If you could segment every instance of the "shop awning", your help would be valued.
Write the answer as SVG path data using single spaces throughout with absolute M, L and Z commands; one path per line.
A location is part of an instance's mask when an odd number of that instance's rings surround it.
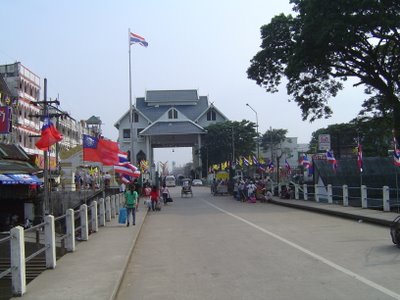
M 11 184 L 29 184 L 27 185 L 35 184 L 40 185 L 44 183 L 37 177 L 38 176 L 27 174 L 0 174 L 0 184 L 8 185 Z

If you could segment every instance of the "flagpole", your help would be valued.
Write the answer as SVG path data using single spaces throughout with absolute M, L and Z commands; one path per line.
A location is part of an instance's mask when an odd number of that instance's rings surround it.
M 131 53 L 130 32 L 130 27 L 128 30 L 128 35 L 129 55 L 129 112 L 130 132 L 130 138 L 131 142 L 130 145 L 130 160 L 132 164 L 135 164 L 134 149 L 134 132 L 133 119 L 132 90 L 131 75 L 132 77 L 131 70 Z

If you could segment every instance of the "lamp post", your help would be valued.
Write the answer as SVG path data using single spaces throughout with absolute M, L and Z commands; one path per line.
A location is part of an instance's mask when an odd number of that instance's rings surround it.
M 247 106 L 255 113 L 256 117 L 256 121 L 257 135 L 257 158 L 258 160 L 260 156 L 259 149 L 259 130 L 258 119 L 258 115 L 257 111 L 252 108 L 247 102 L 246 105 Z

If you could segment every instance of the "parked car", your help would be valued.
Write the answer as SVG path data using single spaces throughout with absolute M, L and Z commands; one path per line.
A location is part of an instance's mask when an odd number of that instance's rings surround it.
M 202 186 L 203 184 L 201 180 L 199 179 L 195 179 L 192 181 L 192 185 L 195 186 Z

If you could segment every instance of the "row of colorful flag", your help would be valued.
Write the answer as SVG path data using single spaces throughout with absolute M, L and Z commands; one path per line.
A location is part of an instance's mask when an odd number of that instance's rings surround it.
M 231 161 L 227 161 L 219 164 L 214 164 L 210 166 L 209 167 L 209 171 L 210 173 L 214 171 L 222 170 L 226 170 L 232 166 L 232 168 L 236 168 L 238 166 L 241 168 L 245 167 L 254 166 L 259 170 L 262 172 L 272 173 L 275 169 L 275 164 L 271 161 L 270 160 L 267 164 L 263 158 L 258 158 L 253 155 L 251 155 L 247 157 L 243 156 L 238 157 L 232 164 Z M 291 168 L 286 159 L 285 161 L 285 166 L 287 170 L 291 172 Z

